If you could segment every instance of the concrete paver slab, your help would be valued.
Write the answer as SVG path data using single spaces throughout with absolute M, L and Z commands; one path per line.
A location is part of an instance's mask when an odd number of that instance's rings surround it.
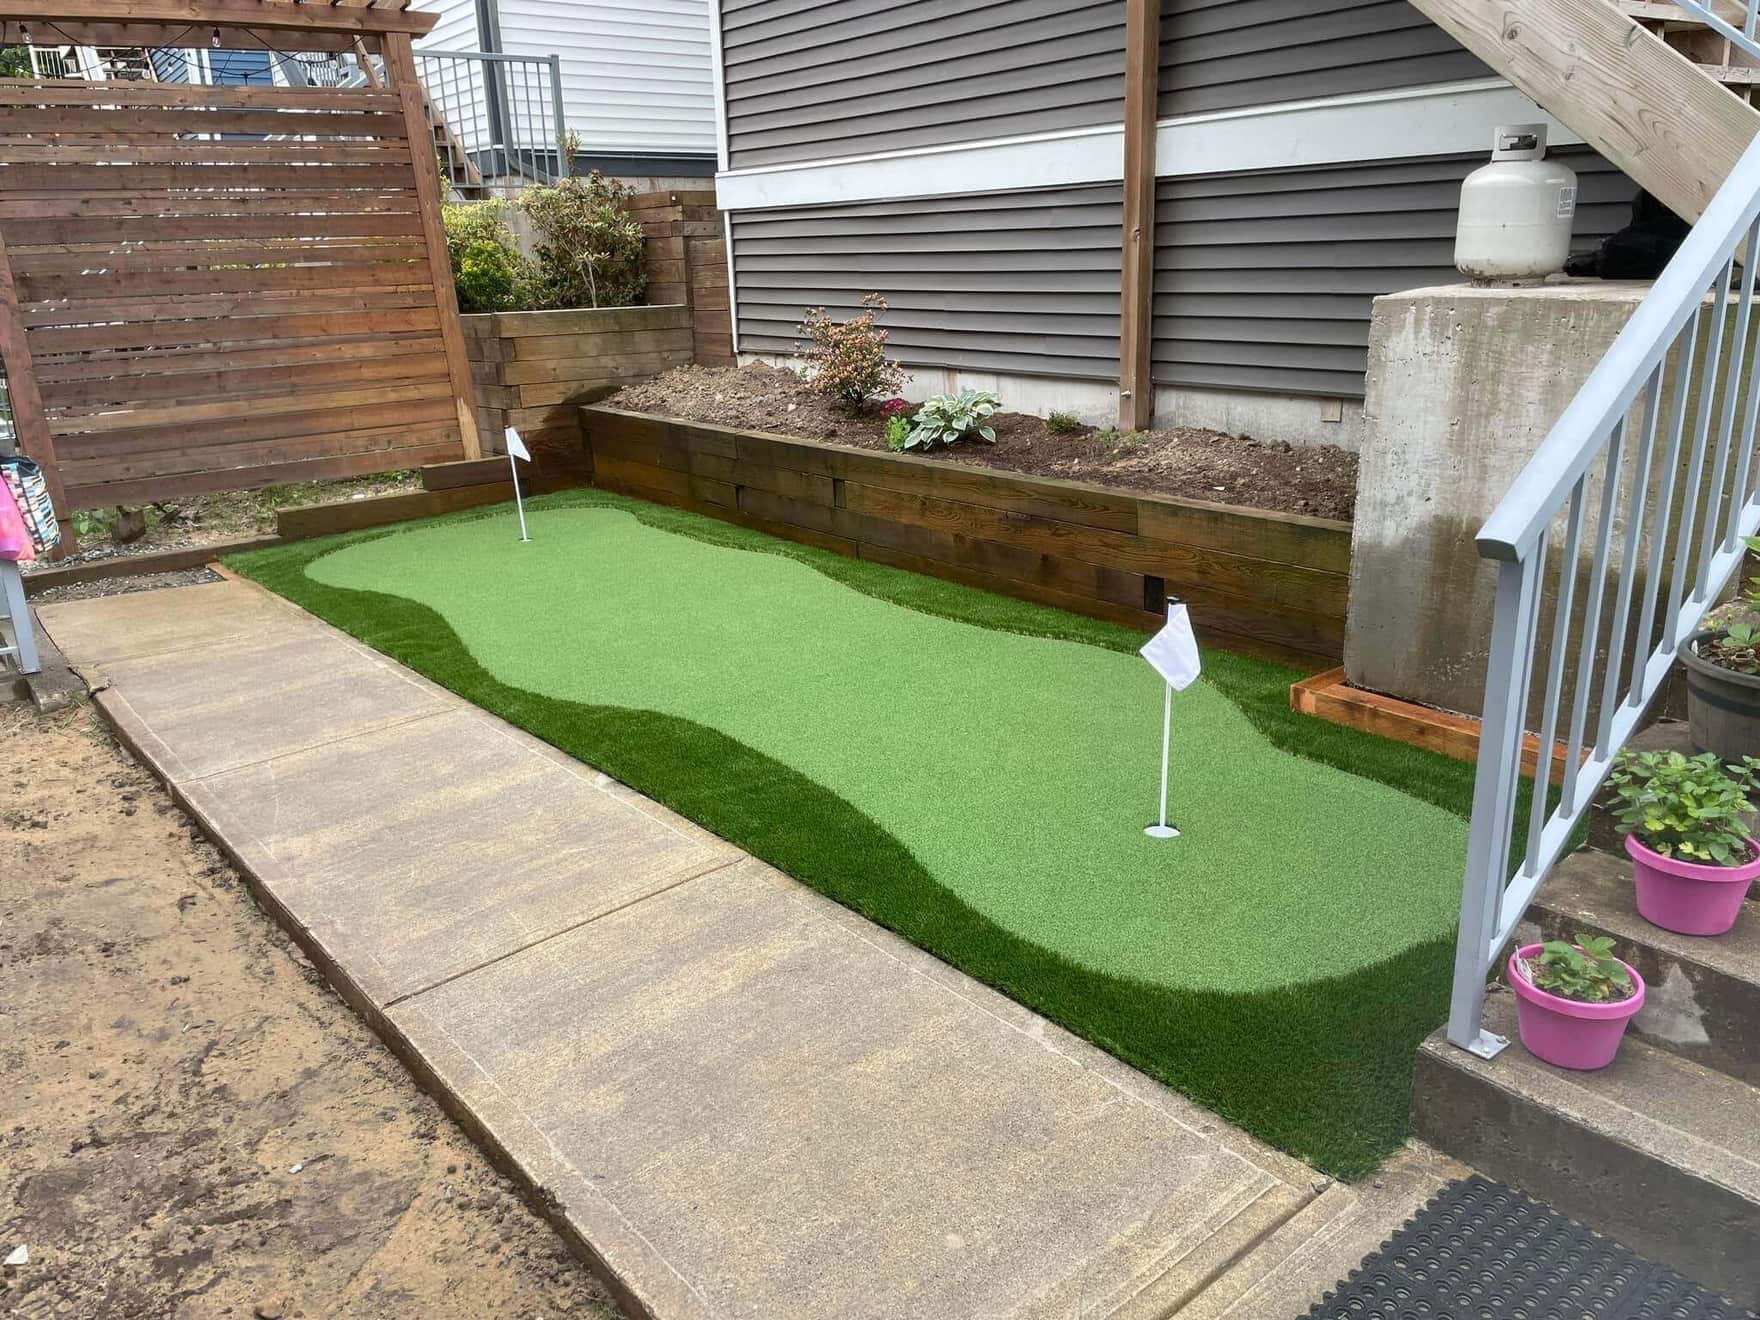
M 467 707 L 205 778 L 184 788 L 191 806 L 214 823 L 287 911 L 317 935 L 350 967 L 362 989 L 381 1005 L 470 970 L 741 856 L 736 848 L 700 831 L 682 832 L 595 786 L 596 774 L 577 764 L 534 754 L 511 729 Z
M 1040 1021 L 1032 1031 L 988 1010 L 988 991 L 967 997 L 922 972 L 919 953 L 871 927 L 866 935 L 826 916 L 820 899 L 750 859 L 658 895 L 396 1006 L 393 1023 L 469 1106 L 522 1118 L 523 1154 L 549 1167 L 547 1184 L 588 1237 L 657 1313 L 757 1317 L 1095 1317 L 1113 1315 L 1190 1254 L 1208 1249 L 1265 1197 L 1281 1199 L 1280 1220 L 1308 1197 L 1164 1107 L 1140 1102 L 1081 1057 L 1085 1048 Z
M 73 663 L 82 666 L 153 654 L 296 627 L 317 629 L 319 622 L 245 581 L 225 581 L 161 590 L 54 603 L 38 607 L 38 617 Z
M 397 666 L 329 632 L 297 627 L 267 629 L 259 635 L 105 663 L 101 671 L 158 743 L 172 779 L 183 782 L 460 706 L 458 701 Z

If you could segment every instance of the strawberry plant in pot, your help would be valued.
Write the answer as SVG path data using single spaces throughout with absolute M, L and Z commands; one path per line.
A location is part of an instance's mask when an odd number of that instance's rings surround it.
M 1750 757 L 1728 767 L 1712 752 L 1690 757 L 1678 752 L 1626 752 L 1622 753 L 1611 776 L 1614 815 L 1632 859 L 1638 912 L 1655 926 L 1690 935 L 1718 935 L 1730 929 L 1740 914 L 1751 883 L 1760 875 L 1760 850 L 1750 833 L 1751 796 L 1760 785 L 1760 760 Z
M 1558 941 L 1522 946 L 1511 955 L 1508 966 L 1509 981 L 1518 998 L 1518 1032 L 1525 1048 L 1537 1057 L 1562 1068 L 1595 1070 L 1612 1063 L 1629 1022 L 1643 1006 L 1646 987 L 1636 970 L 1613 954 L 1611 938 L 1577 934 L 1574 943 Z

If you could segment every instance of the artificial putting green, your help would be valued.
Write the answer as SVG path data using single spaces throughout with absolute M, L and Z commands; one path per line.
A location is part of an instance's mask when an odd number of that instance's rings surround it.
M 1290 716 L 1284 703 L 1291 671 L 1215 651 L 1206 655 L 1207 678 L 1175 699 L 1174 818 L 1186 835 L 1168 843 L 1141 834 L 1155 807 L 1161 689 L 1130 631 L 793 545 L 689 515 L 591 491 L 532 503 L 530 544 L 518 543 L 505 516 L 466 516 L 256 553 L 236 567 L 457 691 L 648 793 L 1327 1170 L 1348 1177 L 1368 1171 L 1403 1135 L 1413 1049 L 1443 1012 L 1465 830 L 1468 767 Z

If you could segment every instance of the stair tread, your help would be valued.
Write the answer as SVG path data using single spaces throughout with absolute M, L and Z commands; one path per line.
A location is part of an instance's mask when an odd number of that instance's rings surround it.
M 1621 942 L 1646 946 L 1675 961 L 1699 965 L 1732 979 L 1760 985 L 1760 909 L 1751 906 L 1730 932 L 1718 937 L 1696 937 L 1668 931 L 1649 923 L 1636 911 L 1630 859 L 1623 852 L 1616 854 L 1588 848 L 1562 858 L 1541 887 L 1533 904 L 1566 920 L 1578 919 Z
M 1760 1089 L 1651 1045 L 1628 1033 L 1614 1064 L 1597 1072 L 1575 1072 L 1547 1065 L 1528 1053 L 1518 1039 L 1514 995 L 1505 991 L 1488 997 L 1484 1023 L 1490 1031 L 1510 1037 L 1512 1044 L 1494 1060 L 1486 1061 L 1456 1048 L 1438 1032 L 1421 1047 L 1452 1067 L 1473 1072 L 1514 1099 L 1548 1109 L 1577 1124 L 1725 1188 L 1751 1203 L 1760 1202 Z

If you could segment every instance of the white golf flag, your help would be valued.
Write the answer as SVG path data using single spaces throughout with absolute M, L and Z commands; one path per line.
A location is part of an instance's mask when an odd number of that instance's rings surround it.
M 504 433 L 506 449 L 509 455 L 530 462 L 531 456 L 525 445 L 516 427 L 507 426 Z
M 1199 654 L 1187 608 L 1184 604 L 1170 604 L 1167 622 L 1139 652 L 1175 691 L 1185 690 L 1199 675 L 1201 670 Z

